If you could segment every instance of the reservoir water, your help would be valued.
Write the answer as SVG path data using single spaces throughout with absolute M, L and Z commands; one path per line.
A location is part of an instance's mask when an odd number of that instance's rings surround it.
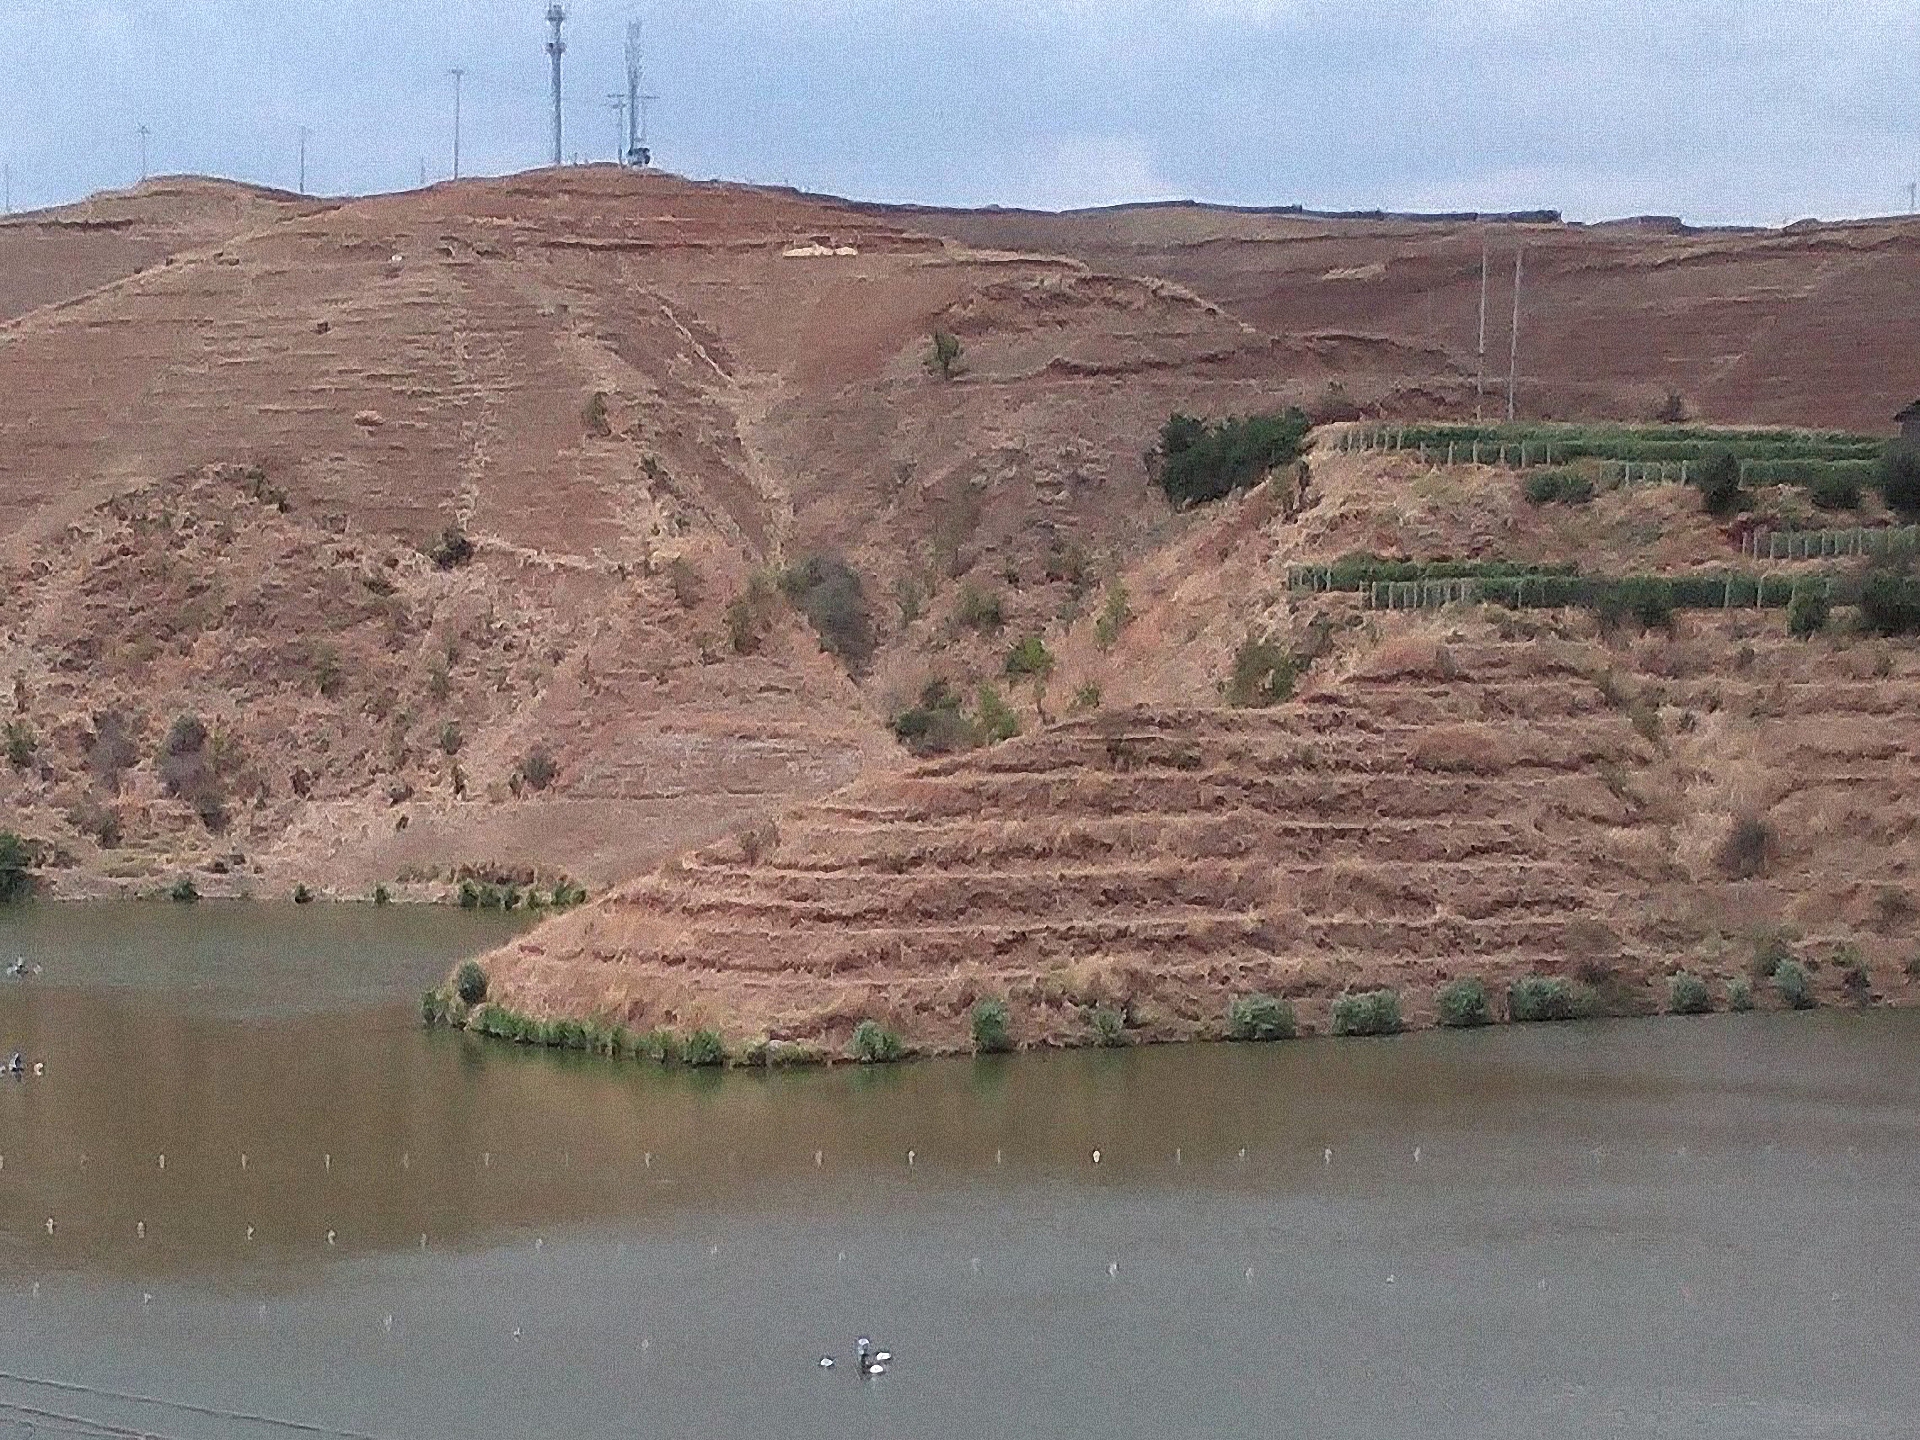
M 0 987 L 0 1047 L 46 1063 L 46 1075 L 0 1085 L 0 1435 L 476 1437 L 1407 1437 L 1920 1437 L 1920 1013 L 1755 1014 L 1246 1047 L 1183 1047 L 781 1074 L 696 1073 L 525 1051 L 418 1028 L 416 996 L 458 957 L 498 943 L 510 922 L 438 910 L 207 905 L 35 907 L 0 913 L 0 957 L 28 954 L 45 973 Z M 857 1334 L 897 1353 L 891 1373 L 863 1381 L 851 1365 Z

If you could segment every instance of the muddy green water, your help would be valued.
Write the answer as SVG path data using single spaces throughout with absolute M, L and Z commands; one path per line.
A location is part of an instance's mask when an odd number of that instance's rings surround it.
M 1903 1437 L 1920 1431 L 1920 1015 L 1751 1015 L 1259 1047 L 1200 1047 L 783 1075 L 697 1075 L 513 1050 L 416 1028 L 417 991 L 504 931 L 458 912 L 206 906 L 33 908 L 0 915 L 0 957 L 30 954 L 46 973 L 0 987 L 0 1046 L 46 1062 L 45 1077 L 0 1085 L 0 1435 L 888 1437 L 1140 1436 L 1517 1437 Z M 849 1364 L 860 1332 L 898 1353 L 892 1373 L 863 1382 Z

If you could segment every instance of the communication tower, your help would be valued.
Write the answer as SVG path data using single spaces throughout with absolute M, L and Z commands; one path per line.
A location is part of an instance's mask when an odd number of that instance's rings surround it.
M 552 38 L 547 44 L 546 49 L 552 61 L 553 149 L 553 163 L 556 167 L 563 164 L 562 58 L 567 48 L 562 29 L 567 18 L 567 11 L 557 3 L 551 5 L 546 13 L 546 20 L 552 30 Z
M 644 119 L 646 101 L 656 98 L 642 94 L 643 70 L 640 21 L 636 19 L 629 22 L 626 45 L 627 89 L 626 103 L 628 128 L 626 162 L 636 168 L 643 168 L 651 164 L 650 149 L 646 143 Z

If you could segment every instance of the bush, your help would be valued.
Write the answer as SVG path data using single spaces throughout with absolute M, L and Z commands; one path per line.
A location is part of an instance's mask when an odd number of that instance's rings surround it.
M 1735 880 L 1753 879 L 1763 873 L 1773 845 L 1772 831 L 1765 821 L 1751 814 L 1734 818 L 1716 851 L 1715 863 L 1727 878 Z
M 1095 642 L 1100 649 L 1107 650 L 1114 646 L 1132 617 L 1129 594 L 1124 584 L 1116 580 L 1107 589 L 1101 612 L 1095 622 Z
M 1018 736 L 1022 730 L 1018 718 L 993 685 L 981 686 L 977 703 L 979 731 L 987 744 L 996 744 Z
M 1002 602 L 998 595 L 970 583 L 962 588 L 956 605 L 955 618 L 960 626 L 983 633 L 997 634 L 1004 628 L 1005 620 Z
M 1860 506 L 1862 499 L 1862 486 L 1857 476 L 1845 471 L 1821 471 L 1815 475 L 1807 489 L 1814 505 L 1821 510 L 1853 510 Z
M 449 525 L 428 548 L 427 552 L 433 564 L 441 570 L 451 570 L 467 564 L 475 554 L 475 546 L 468 536 L 456 525 Z
M 934 677 L 924 686 L 917 706 L 893 716 L 891 727 L 897 738 L 916 756 L 946 754 L 976 748 L 982 742 L 976 725 L 963 709 L 960 698 L 943 678 Z
M 168 892 L 170 900 L 176 903 L 187 904 L 195 903 L 201 898 L 196 884 L 190 875 L 182 875 L 174 883 Z
M 1796 586 L 1789 604 L 1787 618 L 1790 635 L 1805 639 L 1824 631 L 1829 619 L 1831 606 L 1823 585 L 1804 583 Z
M 758 654 L 772 626 L 776 583 L 765 572 L 756 572 L 750 579 L 746 590 L 731 600 L 725 610 L 725 622 L 732 651 L 741 656 Z
M 973 1043 L 977 1052 L 984 1054 L 1004 1053 L 1014 1049 L 1010 1032 L 1008 1006 L 1002 999 L 984 998 L 975 1003 L 970 1013 L 970 1026 Z
M 871 661 L 876 644 L 861 579 L 842 557 L 831 553 L 810 555 L 785 571 L 780 578 L 781 589 L 808 620 L 826 650 L 838 657 L 854 675 L 864 673 Z
M 1290 700 L 1303 667 L 1289 651 L 1270 639 L 1249 635 L 1236 650 L 1231 671 L 1222 688 L 1227 704 L 1237 708 L 1263 708 Z
M 726 1052 L 722 1036 L 717 1031 L 707 1027 L 693 1030 L 688 1036 L 682 1051 L 682 1062 L 691 1067 L 708 1068 L 724 1065 L 726 1058 Z
M 1876 568 L 1864 582 L 1861 599 L 1861 617 L 1869 629 L 1882 636 L 1896 636 L 1920 630 L 1920 582 L 1887 568 Z
M 611 436 L 612 430 L 607 394 L 596 390 L 586 402 L 582 413 L 583 423 L 589 435 L 595 438 L 607 438 Z
M 219 772 L 220 747 L 214 744 L 206 725 L 197 715 L 180 715 L 169 729 L 155 766 L 168 793 L 189 804 L 210 831 L 219 831 L 226 824 L 225 791 Z
M 1483 981 L 1473 977 L 1463 977 L 1450 982 L 1438 994 L 1438 1012 L 1441 1025 L 1450 1028 L 1473 1028 L 1492 1024 L 1493 1016 L 1489 993 Z
M 1678 1015 L 1696 1015 L 1709 1013 L 1712 1009 L 1711 996 L 1706 982 L 1698 976 L 1682 971 L 1669 978 L 1669 1012 Z
M 1571 982 L 1562 977 L 1530 976 L 1513 983 L 1508 992 L 1508 1018 L 1517 1023 L 1568 1021 L 1579 1018 L 1583 1011 L 1580 995 Z
M 1090 1012 L 1089 1019 L 1093 1040 L 1096 1045 L 1103 1048 L 1120 1048 L 1128 1043 L 1124 1014 L 1111 1006 L 1097 1006 Z
M 558 763 L 544 746 L 536 745 L 523 759 L 519 768 L 520 777 L 536 791 L 543 791 L 558 777 Z
M 1212 423 L 1176 412 L 1162 429 L 1158 445 L 1147 459 L 1152 477 L 1175 507 L 1214 501 L 1259 482 L 1265 475 L 1300 458 L 1312 422 L 1296 407 L 1283 412 L 1232 418 Z
M 1877 474 L 1877 483 L 1887 506 L 1909 519 L 1920 518 L 1920 452 L 1901 446 L 1889 448 L 1880 463 Z
M 442 752 L 451 757 L 457 755 L 463 747 L 464 739 L 461 727 L 456 721 L 449 720 L 442 725 L 439 735 L 438 743 Z
M 447 1023 L 449 1017 L 449 1008 L 444 998 L 438 991 L 430 989 L 422 993 L 420 1004 L 420 1014 L 423 1025 L 430 1029 Z
M 24 771 L 32 765 L 38 744 L 37 739 L 31 727 L 26 721 L 17 719 L 6 722 L 5 730 L 5 746 L 8 763 L 15 769 Z
M 386 906 L 391 904 L 392 898 L 390 890 L 383 882 L 375 886 L 371 896 L 372 902 L 377 906 Z
M 1528 474 L 1523 486 L 1526 499 L 1531 503 L 1539 505 L 1557 502 L 1582 506 L 1592 500 L 1595 492 L 1593 482 L 1585 475 L 1573 469 L 1550 468 L 1534 470 Z
M 31 897 L 37 884 L 32 868 L 34 861 L 32 847 L 17 834 L 11 831 L 0 832 L 0 904 L 12 904 Z
M 291 898 L 296 905 L 309 905 L 314 901 L 315 897 L 311 889 L 304 883 L 299 883 L 294 887 Z
M 1709 453 L 1700 463 L 1695 482 L 1701 491 L 1703 508 L 1714 517 L 1726 517 L 1740 509 L 1744 499 L 1739 458 L 1730 450 L 1721 449 Z
M 853 1059 L 862 1064 L 892 1063 L 904 1058 L 905 1048 L 899 1035 L 872 1019 L 864 1019 L 857 1024 L 851 1037 L 850 1052 Z
M 1774 971 L 1772 978 L 1777 991 L 1785 1003 L 1791 1008 L 1797 1010 L 1813 1008 L 1816 1002 L 1812 992 L 1811 980 L 1807 969 L 1799 961 L 1790 959 L 1780 963 Z
M 1736 1012 L 1751 1011 L 1754 1002 L 1751 983 L 1745 976 L 1736 976 L 1727 984 L 1727 1000 L 1729 1009 Z
M 469 959 L 460 964 L 455 973 L 454 985 L 455 991 L 461 1002 L 471 1007 L 480 1005 L 486 999 L 489 988 L 489 981 L 486 971 L 477 961 Z
M 1292 1005 L 1286 1001 L 1266 994 L 1254 994 L 1233 998 L 1228 1009 L 1228 1037 L 1237 1041 L 1269 1042 L 1294 1038 L 1296 1031 L 1296 1018 Z
M 936 328 L 931 334 L 929 352 L 925 363 L 929 372 L 944 380 L 951 381 L 960 373 L 964 347 L 958 338 L 946 330 Z
M 1050 675 L 1055 667 L 1055 658 L 1039 635 L 1030 635 L 1021 640 L 1009 653 L 1004 663 L 1004 672 L 1008 678 L 1036 677 L 1044 678 Z
M 1865 956 L 1857 945 L 1849 943 L 1840 946 L 1833 957 L 1833 964 L 1841 973 L 1843 988 L 1848 998 L 1856 1004 L 1866 1005 L 1871 997 L 1871 975 Z
M 463 879 L 458 888 L 458 904 L 462 909 L 473 910 L 479 907 L 481 897 L 479 888 L 471 879 Z
M 1097 682 L 1089 681 L 1083 683 L 1076 689 L 1069 706 L 1070 713 L 1089 713 L 1097 711 L 1101 708 L 1103 695 L 1101 686 Z
M 642 1036 L 637 1043 L 636 1052 L 657 1063 L 664 1065 L 677 1063 L 681 1055 L 681 1044 L 672 1031 L 664 1028 L 657 1028 Z
M 1344 994 L 1335 1000 L 1332 1012 L 1333 1033 L 1342 1036 L 1372 1036 L 1398 1033 L 1403 1027 L 1399 994 L 1389 988 L 1374 991 Z

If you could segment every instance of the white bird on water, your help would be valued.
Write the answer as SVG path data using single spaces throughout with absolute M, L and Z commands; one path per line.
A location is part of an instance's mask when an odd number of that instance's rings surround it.
M 1333 1151 L 1331 1147 L 1326 1147 L 1323 1151 L 1323 1163 L 1330 1167 L 1333 1157 Z
M 1101 1164 L 1102 1154 L 1099 1149 L 1094 1149 L 1091 1153 L 1091 1162 L 1096 1165 Z
M 1117 1262 L 1110 1262 L 1108 1269 L 1108 1274 L 1110 1279 L 1117 1278 L 1117 1273 L 1118 1269 Z
M 1422 1151 L 1420 1145 L 1415 1145 L 1413 1152 L 1413 1163 L 1420 1164 L 1422 1160 Z

